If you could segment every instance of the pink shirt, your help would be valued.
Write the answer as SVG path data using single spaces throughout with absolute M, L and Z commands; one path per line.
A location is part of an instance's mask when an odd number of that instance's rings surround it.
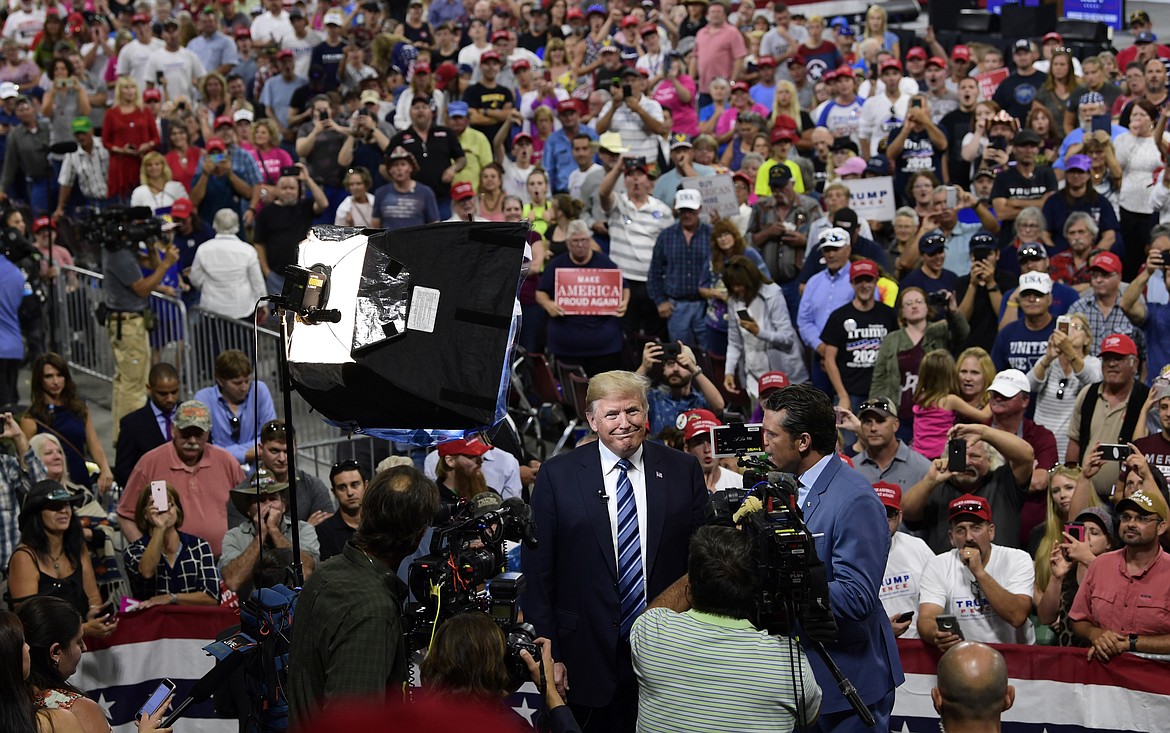
M 663 80 L 655 89 L 651 97 L 665 109 L 669 109 L 673 116 L 673 131 L 681 131 L 693 137 L 699 135 L 699 122 L 695 104 L 696 84 L 690 76 L 681 73 L 678 78 L 679 83 L 691 93 L 691 102 L 684 104 L 679 97 L 678 91 L 674 84 L 668 80 Z
M 148 489 L 152 480 L 165 480 L 176 489 L 180 497 L 184 514 L 183 531 L 206 540 L 217 557 L 220 553 L 222 540 L 227 531 L 227 506 L 230 490 L 246 478 L 239 464 L 226 450 L 210 444 L 206 445 L 202 459 L 195 467 L 189 467 L 180 459 L 173 442 L 168 442 L 149 451 L 140 458 L 129 479 L 117 508 L 117 515 L 133 521 L 140 493 Z
M 737 61 L 747 55 L 746 47 L 741 32 L 735 27 L 726 23 L 717 31 L 710 25 L 706 26 L 697 33 L 695 50 L 699 75 L 699 90 L 708 94 L 711 81 L 719 77 L 731 80 L 733 70 Z
M 1170 634 L 1170 554 L 1161 551 L 1156 560 L 1139 575 L 1131 577 L 1127 571 L 1125 550 L 1121 549 L 1101 555 L 1090 566 L 1076 596 L 1069 614 L 1070 620 L 1091 622 L 1094 626 L 1121 634 L 1158 635 Z
M 955 419 L 953 411 L 944 409 L 940 407 L 931 407 L 923 408 L 916 404 L 912 407 L 914 418 L 912 448 L 927 458 L 932 460 L 941 456 L 944 450 L 947 439 L 947 432 L 954 424 Z
M 739 110 L 733 106 L 729 106 L 720 116 L 717 121 L 715 131 L 717 135 L 722 135 L 733 129 L 738 118 Z M 766 120 L 772 113 L 763 106 L 757 103 L 753 103 L 750 110 L 758 114 Z

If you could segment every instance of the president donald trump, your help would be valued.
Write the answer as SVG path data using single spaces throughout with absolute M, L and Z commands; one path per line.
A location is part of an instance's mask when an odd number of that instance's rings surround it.
M 542 466 L 531 500 L 537 526 L 538 548 L 521 550 L 527 589 L 522 601 L 525 620 L 533 624 L 538 635 L 548 638 L 557 659 L 557 687 L 567 688 L 570 707 L 584 730 L 617 733 L 636 730 L 638 691 L 630 655 L 629 632 L 634 619 L 662 592 L 684 588 L 690 535 L 703 524 L 703 511 L 708 499 L 700 465 L 694 456 L 646 441 L 648 379 L 628 371 L 609 371 L 592 377 L 587 392 L 587 421 L 599 440 L 549 460 Z
M 868 729 L 854 713 L 819 655 L 807 643 L 807 634 L 800 634 L 815 675 L 824 693 L 820 717 L 815 727 L 823 731 L 888 731 L 895 689 L 904 679 L 891 627 L 878 597 L 889 548 L 889 530 L 884 509 L 868 480 L 843 462 L 836 454 L 837 434 L 833 406 L 825 393 L 806 384 L 778 389 L 764 401 L 764 448 L 777 469 L 795 474 L 800 481 L 798 501 L 819 556 L 825 564 L 832 608 L 838 629 L 838 642 L 825 645 L 830 655 L 855 687 L 877 723 Z

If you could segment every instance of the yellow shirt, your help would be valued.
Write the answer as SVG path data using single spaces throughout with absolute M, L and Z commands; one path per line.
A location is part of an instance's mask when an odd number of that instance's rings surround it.
M 480 173 L 484 166 L 493 161 L 493 154 L 491 144 L 483 133 L 469 126 L 459 137 L 459 142 L 464 151 L 466 158 L 465 167 L 454 176 L 452 183 L 469 182 L 478 191 L 480 180 Z
M 759 167 L 755 185 L 755 193 L 761 197 L 769 197 L 773 195 L 769 182 L 769 170 L 779 162 L 770 158 Z M 793 181 L 795 193 L 802 194 L 806 191 L 802 174 L 798 165 L 794 161 L 787 160 L 783 163 L 789 168 Z

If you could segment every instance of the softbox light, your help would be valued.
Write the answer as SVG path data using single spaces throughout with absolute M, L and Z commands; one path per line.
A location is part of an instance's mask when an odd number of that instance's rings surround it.
M 520 325 L 517 292 L 528 250 L 528 224 L 450 222 L 395 231 L 377 231 L 315 226 L 299 249 L 298 263 L 308 268 L 321 264 L 330 269 L 329 307 L 342 311 L 338 324 L 295 325 L 289 339 L 290 372 L 295 390 L 328 421 L 345 429 L 390 439 L 427 444 L 453 434 L 489 427 L 502 419 L 506 410 L 507 368 L 511 346 Z

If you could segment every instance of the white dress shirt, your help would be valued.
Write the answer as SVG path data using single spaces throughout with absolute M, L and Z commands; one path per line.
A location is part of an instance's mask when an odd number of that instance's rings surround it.
M 232 318 L 246 318 L 252 314 L 257 300 L 267 294 L 256 251 L 253 247 L 231 234 L 217 234 L 214 238 L 201 244 L 196 252 L 191 269 L 190 282 L 202 291 L 201 306 L 212 312 Z
M 632 485 L 637 512 L 640 551 L 642 562 L 644 586 L 648 576 L 646 555 L 647 535 L 647 507 L 646 478 L 644 468 L 644 448 L 640 447 L 628 460 L 632 466 L 626 473 Z M 604 488 L 614 550 L 615 568 L 618 556 L 618 511 L 617 488 L 619 473 L 617 462 L 621 459 L 606 447 L 604 443 L 598 440 L 603 476 Z M 647 604 L 652 599 L 646 597 Z

